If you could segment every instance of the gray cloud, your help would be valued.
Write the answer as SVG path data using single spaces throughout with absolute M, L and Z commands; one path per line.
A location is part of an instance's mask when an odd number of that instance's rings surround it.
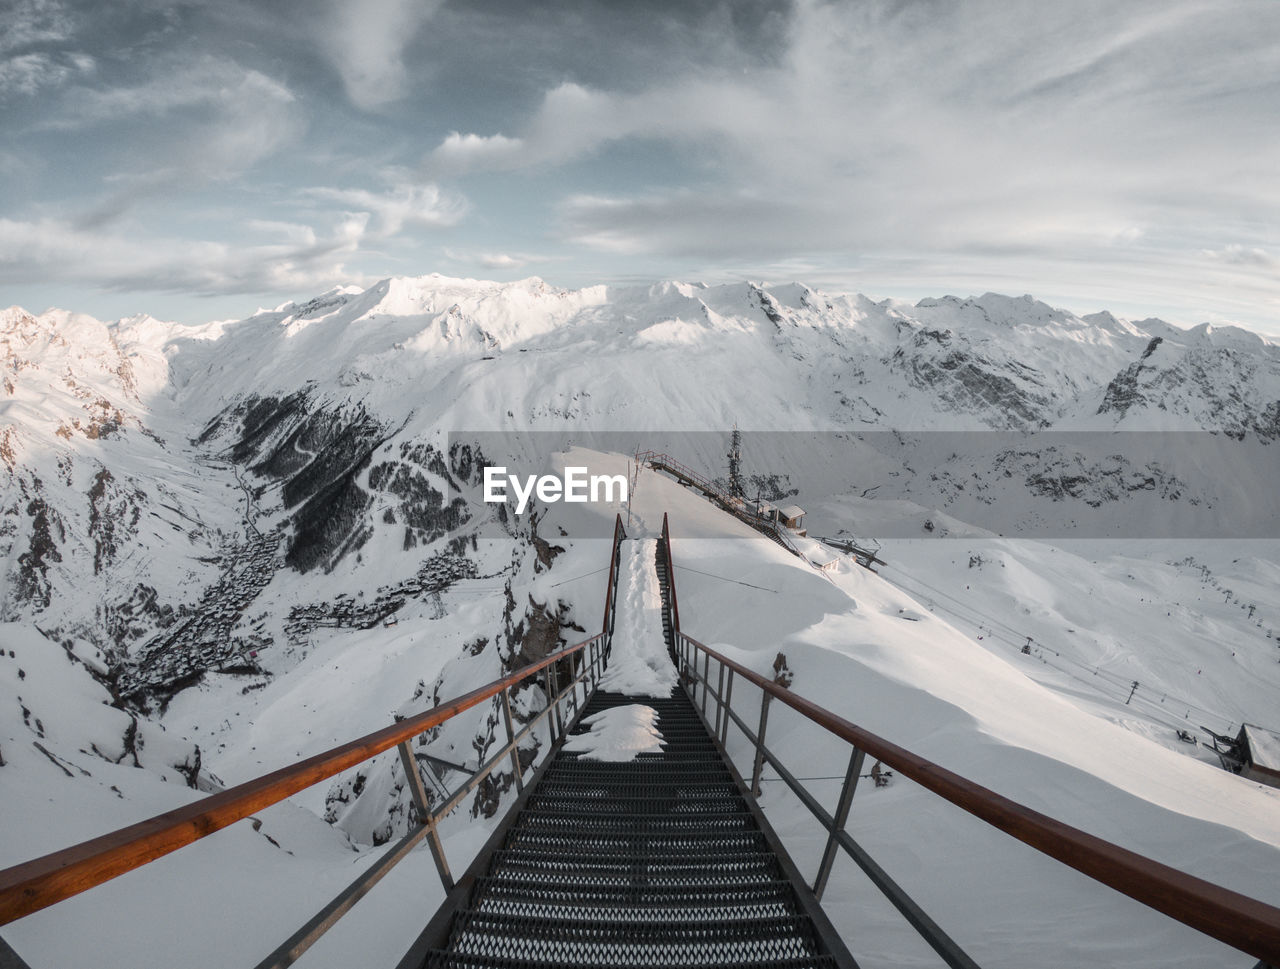
M 58 44 L 70 38 L 73 31 L 73 19 L 64 3 L 54 0 L 12 0 L 0 20 L 0 55 L 37 45 Z
M 672 0 L 628 6 L 597 0 L 555 0 L 532 8 L 518 0 L 453 3 L 207 0 L 10 0 L 16 15 L 0 27 L 0 123 L 11 137 L 0 195 L 10 237 L 79 254 L 82 277 L 113 286 L 144 277 L 90 243 L 126 243 L 122 220 L 165 200 L 164 238 L 142 235 L 132 251 L 144 267 L 222 293 L 279 279 L 306 280 L 376 258 L 410 273 L 447 238 L 456 262 L 499 274 L 549 260 L 578 281 L 629 274 L 791 274 L 838 287 L 1029 291 L 1067 303 L 1117 294 L 1164 308 L 1174 293 L 1187 314 L 1215 306 L 1268 319 L 1280 305 L 1273 228 L 1280 214 L 1280 128 L 1271 122 L 1280 93 L 1280 6 L 1269 0 L 1068 0 L 1060 5 L 1021 0 L 851 2 Z M 163 258 L 166 247 L 212 261 L 212 273 L 182 273 Z M 64 278 L 52 259 L 27 264 L 33 278 Z M 241 265 L 231 252 L 243 249 L 267 260 L 263 273 Z
M 89 55 L 77 52 L 50 54 L 42 52 L 32 52 L 12 56 L 0 61 L 0 99 L 17 95 L 32 96 L 43 89 L 58 87 L 80 76 L 91 73 L 95 66 L 95 61 Z
M 327 15 L 320 21 L 318 35 L 319 45 L 341 78 L 351 101 L 362 109 L 374 109 L 403 96 L 408 86 L 408 72 L 404 59 L 405 50 L 416 34 L 435 12 L 444 0 L 329 0 Z
M 565 164 L 589 158 L 608 145 L 653 138 L 709 159 L 706 177 L 692 185 L 564 196 L 560 221 L 567 239 L 602 252 L 713 261 L 844 255 L 848 264 L 877 253 L 918 251 L 935 268 L 952 256 L 986 255 L 1006 278 L 1055 256 L 1064 264 L 1195 264 L 1185 257 L 1201 249 L 1251 252 L 1280 213 L 1280 187 L 1271 176 L 1280 153 L 1280 128 L 1261 122 L 1280 98 L 1280 6 L 1254 2 L 1229 17 L 1214 3 L 1186 0 L 1179 3 L 1100 4 L 905 4 L 894 7 L 801 3 L 785 37 L 787 54 L 775 66 L 740 77 L 693 71 L 658 79 L 640 91 L 618 92 L 565 83 L 550 88 L 525 124 L 496 133 L 455 133 L 435 148 L 426 164 L 488 170 Z M 1263 268 L 1259 261 L 1235 258 L 1235 265 Z
M 22 221 L 0 218 L 0 283 L 23 283 L 33 275 L 65 282 L 96 285 L 108 290 L 169 291 L 200 295 L 314 290 L 360 276 L 348 270 L 344 260 L 356 252 L 366 232 L 368 216 L 363 214 L 343 218 L 322 232 L 311 226 L 261 222 L 256 228 L 268 234 L 285 237 L 283 241 L 236 244 L 104 232 L 72 226 L 52 220 Z

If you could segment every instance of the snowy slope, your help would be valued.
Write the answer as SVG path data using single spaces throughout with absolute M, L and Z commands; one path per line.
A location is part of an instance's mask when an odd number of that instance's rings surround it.
M 750 486 L 805 505 L 813 533 L 915 540 L 885 546 L 887 585 L 815 542 L 801 543 L 821 574 L 653 473 L 642 473 L 629 524 L 634 565 L 619 610 L 624 631 L 653 611 L 652 541 L 665 510 L 672 516 L 681 594 L 685 628 L 766 670 L 782 650 L 804 691 L 892 739 L 1074 824 L 1265 898 L 1275 864 L 1274 797 L 1221 771 L 1172 735 L 1175 725 L 1267 723 L 1276 695 L 1275 543 L 1217 541 L 1220 534 L 1264 534 L 1280 517 L 1273 488 L 1280 348 L 1243 331 L 1069 315 L 1028 298 L 931 299 L 915 305 L 822 294 L 800 284 L 556 289 L 537 279 L 505 284 L 427 276 L 339 290 L 242 320 L 189 329 L 141 317 L 104 324 L 72 313 L 4 311 L 0 457 L 4 462 L 0 613 L 16 656 L 0 665 L 0 778 L 21 792 L 1 846 L 10 862 L 178 804 L 198 786 L 235 783 L 461 693 L 599 628 L 612 508 L 540 505 L 522 519 L 480 500 L 479 469 L 490 460 L 545 466 L 550 453 L 606 431 L 602 450 L 666 449 L 712 476 L 723 475 L 727 428 L 746 427 Z M 261 833 L 247 828 L 205 895 L 178 889 L 217 849 L 193 849 L 4 931 L 37 965 L 79 965 L 83 925 L 118 965 L 206 966 L 209 951 L 252 965 L 409 824 L 409 803 L 398 758 L 385 756 L 265 814 Z M 865 818 L 898 873 L 940 919 L 990 928 L 973 946 L 985 965 L 1037 965 L 1040 938 L 1099 965 L 1234 965 L 1227 956 L 999 844 L 898 782 L 868 795 Z M 358 912 L 306 958 L 314 966 L 393 962 L 414 930 L 394 908 Z M 840 871 L 829 898 L 872 965 L 914 964 L 896 916 L 862 906 L 867 893 Z M 426 738 L 430 754 L 474 766 L 500 733 L 497 711 L 482 706 Z M 501 772 L 446 827 L 455 870 L 479 844 L 513 782 Z M 821 848 L 780 795 L 770 806 L 802 860 Z M 1219 431 L 1172 450 L 1163 436 L 1118 453 L 1111 432 Z M 821 739 L 780 722 L 778 741 L 829 775 Z M 182 943 L 158 947 L 112 925 L 140 920 L 184 926 Z M 628 475 L 626 458 L 579 451 L 557 458 Z M 1135 536 L 1202 534 L 1199 542 L 1099 541 L 1125 527 Z M 214 896 L 242 929 L 232 945 L 208 916 Z M 1093 927 L 1088 942 L 1043 916 L 1055 910 Z M 1089 434 L 1008 444 L 992 431 Z M 517 695 L 519 718 L 542 707 L 536 686 Z M 414 884 L 436 891 L 430 865 L 414 861 Z M 424 778 L 433 792 L 458 780 L 444 768 Z M 987 892 L 944 893 L 973 874 Z M 1039 527 L 1054 546 L 1008 537 Z M 136 767 L 127 755 L 129 726 L 142 741 Z M 54 803 L 39 832 L 21 820 Z M 1149 927 L 1161 940 L 1153 950 L 1133 940 Z

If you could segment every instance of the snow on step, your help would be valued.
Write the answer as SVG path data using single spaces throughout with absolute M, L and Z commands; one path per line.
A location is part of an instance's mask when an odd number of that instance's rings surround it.
M 669 658 L 663 634 L 661 585 L 656 570 L 657 539 L 631 539 L 621 546 L 620 569 L 617 590 L 617 611 L 608 671 L 600 683 L 600 689 L 632 696 L 668 697 L 677 682 L 676 671 Z
M 568 737 L 564 747 L 566 751 L 578 753 L 582 759 L 616 762 L 629 762 L 642 753 L 662 754 L 662 735 L 657 725 L 658 711 L 647 705 L 630 704 L 607 709 L 582 719 L 582 723 L 590 728 L 588 732 Z

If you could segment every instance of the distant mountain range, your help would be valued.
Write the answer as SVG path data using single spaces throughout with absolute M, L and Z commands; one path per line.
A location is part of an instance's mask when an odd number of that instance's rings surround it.
M 461 431 L 647 431 L 662 440 L 677 432 L 778 431 L 871 436 L 866 441 L 939 432 L 1208 431 L 1263 447 L 1263 477 L 1280 429 L 1280 346 L 1242 329 L 1204 325 L 1186 331 L 1154 319 L 1132 322 L 1101 313 L 1079 318 L 1026 297 L 933 298 L 914 304 L 824 294 L 805 286 L 660 284 L 645 288 L 560 290 L 537 279 L 499 283 L 430 276 L 386 279 L 366 290 L 342 288 L 237 321 L 185 326 L 139 316 L 106 323 L 72 312 L 0 311 L 5 396 L 0 399 L 0 459 L 4 473 L 0 618 L 35 620 L 54 636 L 81 637 L 118 658 L 182 624 L 211 590 L 224 588 L 256 554 L 259 567 L 223 632 L 243 645 L 272 639 L 271 622 L 252 622 L 254 598 L 278 570 L 345 574 L 359 588 L 361 549 L 404 555 L 403 575 L 415 575 L 425 554 L 475 533 L 477 512 L 455 490 L 477 480 L 476 454 L 448 434 Z M 1210 508 L 1246 529 L 1271 506 L 1215 492 L 1220 457 L 1175 460 L 1013 445 L 995 434 L 967 454 L 938 453 L 926 468 L 876 443 L 854 473 L 804 436 L 754 459 L 755 480 L 777 495 L 797 491 L 832 532 L 842 530 L 841 495 L 905 498 L 918 512 L 890 527 L 867 511 L 847 529 L 914 533 L 941 515 L 1000 531 L 982 516 L 998 508 L 1009 528 L 1050 518 L 1059 529 L 1089 510 L 1112 506 L 1114 521 L 1153 520 L 1175 509 Z M 723 471 L 719 435 L 684 456 L 714 474 Z

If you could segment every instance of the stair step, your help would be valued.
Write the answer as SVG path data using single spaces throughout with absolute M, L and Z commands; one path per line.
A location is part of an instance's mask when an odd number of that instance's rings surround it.
M 672 815 L 685 816 L 721 815 L 748 812 L 744 802 L 739 796 L 725 797 L 683 798 L 676 797 L 639 799 L 560 797 L 535 794 L 524 809 L 529 814 L 548 812 L 562 814 L 570 812 L 577 814 L 633 816 L 638 812 L 649 817 L 657 816 L 665 807 Z
M 715 906 L 750 905 L 780 902 L 790 904 L 794 913 L 794 895 L 790 883 L 780 878 L 732 886 L 704 885 L 652 884 L 633 876 L 614 884 L 568 885 L 546 881 L 535 874 L 524 874 L 518 877 L 490 875 L 478 880 L 478 898 L 502 898 L 521 903 L 578 906 L 604 906 L 669 907 L 677 904 L 690 911 Z
M 651 698 L 596 691 L 583 710 L 584 716 L 635 703 L 653 708 L 663 739 L 662 751 L 619 763 L 589 760 L 561 749 L 541 778 L 451 924 L 448 949 L 429 953 L 422 969 L 533 969 L 615 967 L 691 969 L 836 969 L 749 807 L 739 783 L 685 692 L 676 686 L 668 697 Z M 673 619 L 666 608 L 662 617 L 665 643 L 673 645 Z M 667 569 L 661 559 L 658 566 L 664 605 L 668 600 Z
M 676 815 L 666 814 L 633 814 L 628 816 L 614 817 L 583 811 L 558 810 L 554 813 L 549 811 L 523 812 L 516 822 L 514 830 L 522 832 L 569 832 L 585 835 L 601 832 L 679 833 L 684 832 L 703 834 L 709 832 L 749 830 L 754 828 L 754 816 L 746 809 L 734 812 L 710 812 L 703 814 Z
M 708 961 L 774 963 L 779 959 L 812 957 L 818 949 L 811 921 L 806 916 L 730 919 L 713 922 L 673 922 L 638 919 L 612 920 L 541 919 L 492 914 L 466 909 L 456 915 L 450 946 L 453 951 L 488 958 L 511 958 L 559 961 L 562 966 L 601 962 L 610 965 L 643 965 L 704 964 Z
M 737 852 L 753 850 L 768 851 L 768 846 L 759 830 L 746 830 L 707 832 L 703 831 L 672 833 L 637 833 L 633 831 L 584 832 L 526 829 L 512 830 L 508 843 L 511 847 L 583 853 L 587 852 L 634 854 L 646 850 L 653 854 L 677 855 L 684 852 L 703 853 L 718 850 Z
M 490 867 L 490 877 L 522 879 L 532 873 L 544 878 L 561 877 L 578 878 L 593 884 L 631 885 L 634 880 L 642 880 L 646 883 L 700 884 L 712 877 L 744 881 L 776 878 L 780 869 L 774 856 L 752 849 L 730 850 L 720 845 L 701 851 L 691 848 L 675 853 L 663 854 L 642 848 L 634 851 L 619 849 L 609 853 L 576 853 L 560 848 L 545 850 L 534 847 L 510 847 L 497 850 Z
M 561 961 L 542 961 L 526 958 L 502 958 L 471 956 L 443 950 L 432 950 L 428 955 L 423 969 L 563 969 L 565 963 Z M 669 961 L 661 964 L 671 969 L 750 969 L 754 966 L 770 969 L 836 969 L 836 963 L 829 955 L 813 955 L 754 963 L 745 961 L 719 962 L 698 961 L 690 962 Z M 572 964 L 575 969 L 612 969 L 629 965 L 623 962 L 583 962 Z M 635 965 L 654 966 L 658 963 L 636 963 Z

